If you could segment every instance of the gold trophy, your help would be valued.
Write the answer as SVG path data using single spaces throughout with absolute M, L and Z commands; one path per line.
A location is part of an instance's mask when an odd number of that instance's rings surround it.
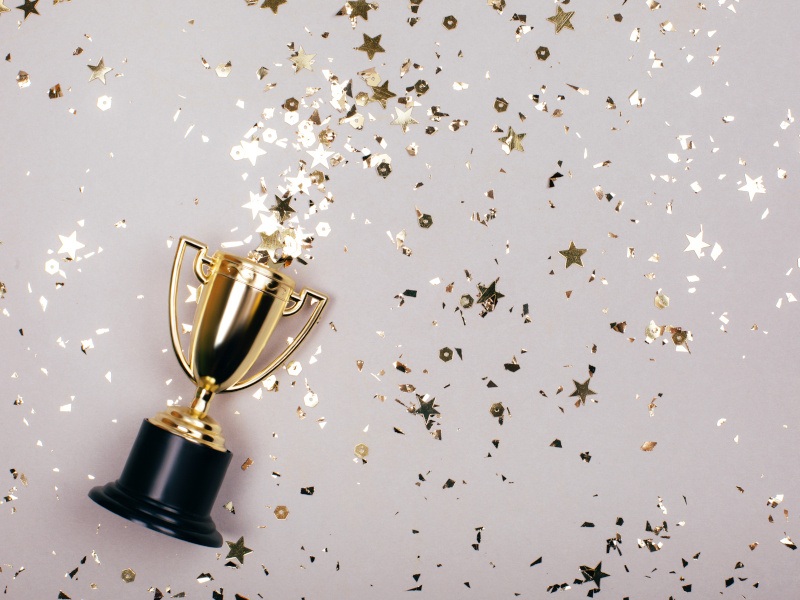
M 219 424 L 207 414 L 210 401 L 216 393 L 243 389 L 258 382 L 278 368 L 305 339 L 317 321 L 328 300 L 325 295 L 307 288 L 296 294 L 294 281 L 289 277 L 253 260 L 219 252 L 208 258 L 208 246 L 183 236 L 178 245 L 171 276 L 169 295 L 169 315 L 172 343 L 181 366 L 198 387 L 190 406 L 173 406 L 144 421 L 119 480 L 91 489 L 89 495 L 92 500 L 125 518 L 174 537 L 207 546 L 221 547 L 222 538 L 209 515 L 233 455 L 226 449 Z M 203 285 L 191 332 L 188 359 L 181 345 L 177 312 L 177 297 L 181 269 L 187 245 L 198 251 L 193 264 L 195 274 Z M 311 314 L 299 333 L 274 360 L 256 373 L 248 374 L 261 354 L 280 319 L 299 312 L 309 298 L 315 303 Z

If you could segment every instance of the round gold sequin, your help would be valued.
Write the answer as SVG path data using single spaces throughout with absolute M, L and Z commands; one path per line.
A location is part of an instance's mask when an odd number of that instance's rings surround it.
M 445 28 L 449 30 L 456 28 L 458 21 L 453 15 L 449 15 L 444 18 L 442 23 Z
M 508 102 L 503 98 L 497 97 L 494 103 L 494 109 L 499 113 L 505 112 L 508 108 Z
M 672 340 L 675 345 L 683 345 L 687 340 L 688 336 L 687 332 L 677 329 L 672 335 Z
M 441 349 L 440 348 L 439 357 L 444 363 L 450 361 L 453 357 L 453 353 L 452 349 L 448 347 L 445 347 Z
M 121 579 L 126 583 L 130 583 L 135 580 L 136 574 L 132 569 L 126 567 L 121 573 Z
M 469 294 L 463 294 L 461 297 L 459 302 L 462 309 L 468 309 L 472 307 L 474 303 L 474 298 Z
M 288 111 L 291 112 L 297 111 L 299 107 L 299 101 L 295 98 L 291 97 L 291 98 L 286 99 L 283 105 L 283 108 Z
M 505 411 L 503 404 L 498 402 L 491 405 L 489 411 L 492 416 L 498 418 L 502 417 Z
M 391 165 L 386 162 L 382 162 L 376 168 L 378 175 L 385 179 L 391 174 L 392 170 Z
M 543 46 L 537 47 L 536 54 L 537 58 L 541 61 L 545 61 L 549 58 L 550 54 L 549 48 Z
M 354 449 L 354 453 L 358 458 L 363 459 L 367 457 L 369 453 L 369 449 L 367 445 L 363 443 L 358 443 Z
M 428 214 L 422 214 L 418 220 L 420 227 L 428 229 L 432 226 L 433 222 L 432 216 Z
M 421 79 L 417 81 L 414 85 L 414 89 L 419 96 L 424 95 L 429 89 L 429 85 L 426 81 Z
M 279 520 L 284 520 L 288 517 L 289 513 L 288 508 L 284 505 L 279 505 L 274 509 L 274 513 L 275 517 Z

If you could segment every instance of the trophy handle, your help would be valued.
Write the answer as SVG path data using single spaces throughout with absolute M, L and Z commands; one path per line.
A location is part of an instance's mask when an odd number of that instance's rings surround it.
M 208 277 L 203 269 L 203 265 L 210 266 L 213 262 L 207 257 L 208 247 L 194 239 L 183 236 L 180 239 L 173 265 L 170 282 L 169 299 L 169 314 L 171 337 L 174 351 L 183 369 L 189 377 L 193 378 L 191 365 L 186 358 L 182 347 L 179 333 L 177 311 L 177 298 L 180 273 L 187 245 L 195 248 L 198 252 L 193 264 L 195 274 L 202 284 L 207 283 Z
M 321 293 L 310 289 L 303 289 L 300 294 L 293 292 L 290 297 L 294 303 L 284 309 L 283 316 L 292 316 L 300 310 L 308 297 L 312 298 L 318 301 L 309 318 L 301 330 L 289 346 L 276 358 L 262 370 L 250 377 L 241 380 L 225 391 L 235 391 L 245 388 L 258 382 L 278 368 L 297 348 L 307 336 L 317 321 L 328 301 L 328 297 Z

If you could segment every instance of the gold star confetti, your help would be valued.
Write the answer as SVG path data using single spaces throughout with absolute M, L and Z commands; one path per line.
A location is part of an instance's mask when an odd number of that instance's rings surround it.
M 486 312 L 491 312 L 496 306 L 498 300 L 505 296 L 496 290 L 496 285 L 499 280 L 499 278 L 487 286 L 480 284 L 477 285 L 480 294 L 477 300 L 478 303 L 483 305 Z
M 573 241 L 571 241 L 568 249 L 559 251 L 559 254 L 565 257 L 566 260 L 565 269 L 574 264 L 583 267 L 582 259 L 582 255 L 586 253 L 587 249 L 582 249 L 576 248 Z
M 587 582 L 591 581 L 595 583 L 600 588 L 600 580 L 603 578 L 608 577 L 608 574 L 603 573 L 601 569 L 602 563 L 603 562 L 599 562 L 596 567 L 592 568 L 585 565 L 581 565 L 580 569 L 584 577 L 584 581 Z
M 508 131 L 504 136 L 498 138 L 502 145 L 502 149 L 506 154 L 510 154 L 511 151 L 516 150 L 524 153 L 524 148 L 522 142 L 526 134 L 524 133 L 517 134 L 510 125 Z
M 393 125 L 400 125 L 404 133 L 406 133 L 412 124 L 418 124 L 418 121 L 417 121 L 411 117 L 412 108 L 409 108 L 406 112 L 399 108 L 395 108 L 396 114 L 396 118 L 390 123 Z
M 86 65 L 92 71 L 89 81 L 90 82 L 94 80 L 100 80 L 105 86 L 106 82 L 105 77 L 107 73 L 113 70 L 113 68 L 106 67 L 104 64 L 104 60 L 102 56 L 97 65 Z
M 569 395 L 572 397 L 578 397 L 579 399 L 576 403 L 576 407 L 582 404 L 585 405 L 585 402 L 588 396 L 595 395 L 597 394 L 589 388 L 590 379 L 587 379 L 585 382 L 581 383 L 575 380 L 573 380 L 575 387 L 575 391 Z
M 432 425 L 432 418 L 440 413 L 435 407 L 435 398 L 430 398 L 430 400 L 424 400 L 425 395 L 416 394 L 420 404 L 414 412 L 423 416 L 427 428 L 430 429 Z
M 389 82 L 388 80 L 377 86 L 372 86 L 373 94 L 370 98 L 371 101 L 379 102 L 383 108 L 387 108 L 387 101 L 397 95 L 388 89 Z
M 374 54 L 378 53 L 385 52 L 384 48 L 380 46 L 380 42 L 382 34 L 375 37 L 371 37 L 366 34 L 363 34 L 363 44 L 355 49 L 366 52 L 370 60 L 374 59 Z
M 295 69 L 295 73 L 299 73 L 303 68 L 313 72 L 312 64 L 313 65 L 316 54 L 307 54 L 301 46 L 297 52 L 297 53 L 290 57 L 290 60 L 293 64 Z
M 36 8 L 36 4 L 37 4 L 39 0 L 24 0 L 24 4 L 16 7 L 24 12 L 24 16 L 23 20 L 26 20 L 30 14 L 41 15 Z
M 746 182 L 744 186 L 738 188 L 738 191 L 743 191 L 748 193 L 750 202 L 752 202 L 756 194 L 765 194 L 766 190 L 763 181 L 763 176 L 760 176 L 752 180 L 749 175 L 745 174 Z
M 62 245 L 58 251 L 58 255 L 64 253 L 69 254 L 70 259 L 74 260 L 76 256 L 76 251 L 85 247 L 85 245 L 77 241 L 77 232 L 73 231 L 68 237 L 58 235 Z
M 245 546 L 243 535 L 235 542 L 225 541 L 229 547 L 229 551 L 225 559 L 235 558 L 243 565 L 245 555 L 252 553 L 252 550 Z
M 556 33 L 560 33 L 562 29 L 566 28 L 571 30 L 575 30 L 570 20 L 575 13 L 572 11 L 566 12 L 559 6 L 557 6 L 557 13 L 546 20 L 554 24 Z
M 685 234 L 689 243 L 684 250 L 684 252 L 694 251 L 697 257 L 700 258 L 705 255 L 702 249 L 711 246 L 703 241 L 703 228 L 701 224 L 700 233 L 695 237 Z
M 278 7 L 282 5 L 287 3 L 287 0 L 264 0 L 260 7 L 261 9 L 270 8 L 274 14 L 278 14 Z
M 277 214 L 281 224 L 290 218 L 296 212 L 290 205 L 292 198 L 291 196 L 281 198 L 275 195 L 276 204 L 269 209 Z
M 355 1 L 351 1 L 346 4 L 351 19 L 355 19 L 357 17 L 361 17 L 365 20 L 368 20 L 368 11 L 375 8 L 375 6 L 365 0 L 357 0 Z

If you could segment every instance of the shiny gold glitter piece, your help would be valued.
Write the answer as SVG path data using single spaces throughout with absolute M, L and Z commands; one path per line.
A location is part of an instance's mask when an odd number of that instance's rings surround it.
M 577 397 L 580 399 L 576 402 L 576 406 L 583 404 L 585 405 L 586 397 L 597 394 L 589 388 L 589 383 L 590 379 L 588 379 L 582 383 L 573 380 L 575 387 L 575 391 L 569 395 L 572 397 Z
M 36 4 L 37 4 L 39 0 L 25 0 L 24 4 L 16 7 L 24 12 L 24 16 L 23 20 L 26 20 L 30 14 L 41 15 L 36 8 Z
M 265 0 L 260 7 L 261 9 L 270 8 L 274 14 L 278 14 L 278 7 L 282 5 L 287 3 L 287 0 Z
M 688 336 L 687 332 L 680 329 L 678 329 L 672 333 L 672 340 L 675 345 L 678 346 L 685 344 L 687 340 Z
M 505 112 L 508 108 L 508 103 L 504 98 L 497 97 L 494 103 L 494 109 L 499 113 Z
M 669 305 L 669 297 L 664 294 L 664 293 L 659 291 L 655 297 L 654 302 L 656 308 L 661 309 L 666 309 Z
M 130 583 L 135 580 L 136 574 L 132 569 L 126 567 L 121 573 L 121 579 L 126 583 Z
M 367 457 L 369 453 L 369 449 L 367 445 L 363 443 L 360 443 L 355 446 L 354 451 L 355 456 L 363 460 Z
M 299 73 L 301 70 L 306 69 L 313 72 L 312 64 L 313 66 L 315 54 L 307 54 L 300 45 L 298 52 L 294 55 L 290 57 L 290 60 L 293 64 L 295 69 L 295 73 Z
M 658 442 L 652 441 L 645 441 L 640 448 L 642 451 L 649 452 L 653 450 L 656 446 Z
M 381 162 L 376 168 L 378 175 L 385 179 L 391 174 L 392 170 L 391 165 L 386 162 Z
M 372 101 L 379 102 L 383 108 L 387 108 L 387 101 L 397 95 L 388 89 L 389 82 L 388 80 L 377 86 L 372 86 L 373 94 L 369 99 Z
M 565 268 L 567 268 L 573 264 L 583 267 L 582 258 L 582 255 L 588 250 L 576 248 L 572 240 L 568 249 L 559 251 L 559 254 L 565 257 L 566 261 Z
M 452 349 L 448 347 L 445 347 L 439 350 L 439 358 L 444 362 L 450 361 L 453 357 L 453 353 Z
M 91 71 L 89 82 L 96 80 L 100 80 L 105 86 L 106 82 L 105 75 L 114 69 L 112 68 L 106 67 L 104 63 L 102 56 L 97 65 L 86 65 Z
M 279 505 L 274 509 L 274 513 L 275 517 L 279 520 L 284 520 L 288 517 L 289 513 L 288 508 L 284 505 Z
M 8 7 L 0 0 L 0 14 L 6 12 L 10 12 L 11 9 Z
M 376 53 L 385 52 L 384 48 L 380 44 L 382 34 L 372 37 L 362 33 L 363 37 L 363 44 L 355 49 L 366 52 L 370 60 L 372 60 Z
M 431 227 L 433 223 L 433 219 L 431 215 L 427 214 L 421 214 L 418 218 L 418 222 L 421 227 L 426 229 Z
M 570 20 L 574 16 L 574 11 L 565 11 L 559 6 L 557 6 L 557 13 L 546 20 L 554 24 L 556 33 L 560 33 L 561 30 L 565 28 L 572 30 L 575 30 Z
M 524 152 L 524 148 L 522 142 L 526 134 L 524 133 L 517 134 L 510 125 L 508 131 L 504 136 L 498 138 L 502 145 L 503 151 L 507 154 L 514 150 Z
M 225 541 L 230 549 L 225 559 L 235 558 L 243 565 L 245 555 L 252 553 L 252 550 L 246 547 L 242 536 L 235 542 Z
M 536 55 L 538 60 L 542 61 L 546 61 L 550 56 L 550 52 L 548 48 L 544 46 L 540 46 L 536 51 Z
M 505 411 L 503 404 L 498 402 L 491 405 L 489 411 L 492 416 L 496 418 L 501 418 Z
M 363 19 L 368 20 L 368 12 L 375 7 L 365 0 L 357 0 L 348 2 L 347 1 L 347 5 L 350 10 L 350 15 L 351 19 L 358 17 L 362 17 Z
M 442 25 L 448 30 L 456 29 L 458 21 L 453 15 L 451 15 L 444 17 Z

